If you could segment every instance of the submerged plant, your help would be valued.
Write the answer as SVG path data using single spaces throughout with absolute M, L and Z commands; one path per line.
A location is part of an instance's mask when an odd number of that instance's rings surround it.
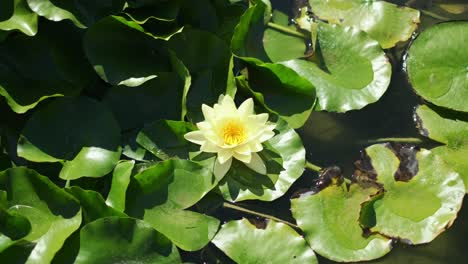
M 276 126 L 276 124 L 268 122 L 268 114 L 264 113 L 256 115 L 254 111 L 254 104 L 252 98 L 247 99 L 237 108 L 232 98 L 228 95 L 221 95 L 217 104 L 212 107 L 203 104 L 202 109 L 205 120 L 196 124 L 199 130 L 190 132 L 183 136 L 188 140 L 200 146 L 201 152 L 216 153 L 217 157 L 214 171 L 215 175 L 224 174 L 228 171 L 232 163 L 233 158 L 237 159 L 253 170 L 261 174 L 266 174 L 266 167 L 264 162 L 257 153 L 263 150 L 262 143 L 268 140 L 274 136 L 273 130 Z

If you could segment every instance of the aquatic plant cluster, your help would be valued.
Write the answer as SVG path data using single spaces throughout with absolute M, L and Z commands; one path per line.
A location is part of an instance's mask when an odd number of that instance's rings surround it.
M 186 262 L 227 263 L 318 263 L 317 255 L 336 262 L 368 261 L 385 256 L 398 243 L 417 245 L 431 242 L 455 222 L 468 187 L 468 51 L 465 44 L 468 37 L 467 5 L 442 3 L 422 9 L 404 6 L 384 1 L 336 0 L 294 1 L 294 9 L 289 13 L 266 0 L 119 0 L 99 1 L 3 0 L 0 4 L 0 196 L 0 259 L 2 263 L 178 263 Z M 411 86 L 422 102 L 414 109 L 414 122 L 422 137 L 411 142 L 426 142 L 425 148 L 397 139 L 367 146 L 352 175 L 344 175 L 338 166 L 321 167 L 306 159 L 306 150 L 296 129 L 303 127 L 310 116 L 320 111 L 339 113 L 357 111 L 379 100 L 388 89 L 394 69 L 403 66 Z M 287 196 L 291 215 L 287 219 L 249 209 L 249 203 L 266 204 Z M 305 191 L 293 185 L 302 175 L 316 175 L 314 184 Z

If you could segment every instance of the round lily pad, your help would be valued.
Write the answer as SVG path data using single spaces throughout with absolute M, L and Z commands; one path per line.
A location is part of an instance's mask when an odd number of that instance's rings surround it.
M 351 110 L 360 109 L 369 104 L 377 101 L 384 93 L 389 85 L 392 71 L 391 66 L 387 58 L 377 42 L 369 37 L 366 33 L 355 28 L 336 25 L 330 25 L 323 23 L 319 23 L 317 39 L 324 65 L 320 66 L 310 61 L 298 59 L 282 62 L 280 63 L 296 71 L 299 75 L 308 80 L 315 86 L 318 100 L 317 109 L 335 112 L 345 112 Z
M 303 238 L 290 227 L 284 224 L 273 221 L 268 221 L 265 228 L 258 228 L 245 219 L 240 220 L 231 221 L 223 225 L 218 233 L 212 241 L 216 246 L 237 263 L 276 263 L 280 264 L 285 263 L 318 263 L 315 254 Z M 284 243 L 288 243 L 286 247 Z
M 38 30 L 38 15 L 31 10 L 28 5 L 27 0 L 3 0 L 0 6 L 0 30 L 18 30 L 25 34 L 29 36 L 35 36 Z
M 241 162 L 234 159 L 230 169 L 221 181 L 218 186 L 219 191 L 226 200 L 233 201 L 239 201 L 253 199 L 267 201 L 271 201 L 283 195 L 289 188 L 302 174 L 304 170 L 305 160 L 305 151 L 300 138 L 294 130 L 288 126 L 286 122 L 281 120 L 276 125 L 277 134 L 264 144 L 264 150 L 258 153 L 265 163 L 267 170 L 267 174 L 263 175 L 259 174 L 247 167 Z
M 372 196 L 376 194 L 378 190 L 374 188 L 363 189 L 358 184 L 352 184 L 348 190 L 346 184 L 336 185 L 333 184 L 315 194 L 304 196 L 291 200 L 291 209 L 299 227 L 304 231 L 306 240 L 317 253 L 331 260 L 342 262 L 350 262 L 370 260 L 378 258 L 388 253 L 391 249 L 391 240 L 375 233 L 365 238 L 359 222 L 361 205 L 370 200 Z
M 34 113 L 26 123 L 19 140 L 17 150 L 20 157 L 37 162 L 55 162 L 64 161 L 64 166 L 59 176 L 63 179 L 76 179 L 82 177 L 100 177 L 110 172 L 119 160 L 121 151 L 120 146 L 120 129 L 109 109 L 99 102 L 85 97 L 69 98 L 63 98 L 57 99 Z
M 412 85 L 417 94 L 418 94 L 426 100 L 439 106 L 461 111 L 468 112 L 468 89 L 466 88 L 468 84 L 468 50 L 466 47 L 466 39 L 468 39 L 468 22 L 464 21 L 457 21 L 438 24 L 427 29 L 420 34 L 410 47 L 406 61 L 409 78 Z
M 394 46 L 399 42 L 408 40 L 416 29 L 419 22 L 419 11 L 408 7 L 400 7 L 394 4 L 383 1 L 342 0 L 330 0 L 326 1 L 320 0 L 309 0 L 312 12 L 317 16 L 332 23 L 338 23 L 347 26 L 352 26 L 360 29 L 368 33 L 373 39 L 377 40 L 384 49 L 390 48 Z
M 416 154 L 417 172 L 408 182 L 396 181 L 394 176 L 399 168 L 400 161 L 393 151 L 384 145 L 374 145 L 365 149 L 377 174 L 377 182 L 384 185 L 385 193 L 382 198 L 375 201 L 372 205 L 375 212 L 375 226 L 371 227 L 371 231 L 378 232 L 391 237 L 397 237 L 413 244 L 427 243 L 431 241 L 447 228 L 455 219 L 462 204 L 465 193 L 465 187 L 458 173 L 454 172 L 441 158 L 425 148 Z
M 120 263 L 139 263 L 143 264 L 162 263 L 172 264 L 181 262 L 179 253 L 177 249 L 166 237 L 155 230 L 145 222 L 137 219 L 118 217 L 105 217 L 92 222 L 82 228 L 80 234 L 80 247 L 78 255 L 74 263 L 78 264 L 99 263 L 105 264 Z

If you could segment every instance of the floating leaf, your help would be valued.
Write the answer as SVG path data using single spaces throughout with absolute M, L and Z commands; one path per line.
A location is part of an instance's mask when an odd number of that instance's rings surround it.
M 168 71 L 169 67 L 169 63 L 167 56 L 153 38 L 136 29 L 129 26 L 120 17 L 108 17 L 101 20 L 88 29 L 84 37 L 83 42 L 86 55 L 100 77 L 107 82 L 113 85 L 123 85 L 133 87 L 138 86 L 158 76 L 158 72 Z
M 129 8 L 125 9 L 126 14 L 133 20 L 140 24 L 145 24 L 148 20 L 153 19 L 164 21 L 174 21 L 177 17 L 179 11 L 180 5 L 180 0 L 164 1 L 130 0 L 126 2 L 129 4 Z
M 462 180 L 441 158 L 428 150 L 422 150 L 416 154 L 417 172 L 409 182 L 396 181 L 394 177 L 399 168 L 400 162 L 397 156 L 388 148 L 384 145 L 374 145 L 365 149 L 377 174 L 377 182 L 384 185 L 385 193 L 382 198 L 375 201 L 372 205 L 375 212 L 375 226 L 371 226 L 371 231 L 379 232 L 387 236 L 403 239 L 413 244 L 418 244 L 430 242 L 443 231 L 454 221 L 461 206 L 465 192 L 465 188 Z
M 177 249 L 166 237 L 155 230 L 145 222 L 137 219 L 117 217 L 106 217 L 97 220 L 88 224 L 81 229 L 80 236 L 80 250 L 75 262 L 76 264 L 99 263 L 105 264 L 120 263 L 140 263 L 144 264 L 157 263 L 181 263 L 180 257 Z
M 351 110 L 360 109 L 369 104 L 377 101 L 385 92 L 390 82 L 391 72 L 391 65 L 376 41 L 371 39 L 367 34 L 355 28 L 320 23 L 318 26 L 318 35 L 317 40 L 326 70 L 322 69 L 316 64 L 312 62 L 298 59 L 280 63 L 283 65 L 289 67 L 308 80 L 315 86 L 318 100 L 318 109 L 335 112 L 345 112 Z
M 109 193 L 107 197 L 106 204 L 121 212 L 125 211 L 125 201 L 127 188 L 130 182 L 130 177 L 135 164 L 134 159 L 129 161 L 120 161 L 116 166 L 113 173 L 111 187 Z
M 241 162 L 234 160 L 230 169 L 218 185 L 219 190 L 225 199 L 231 201 L 239 201 L 251 199 L 256 199 L 266 201 L 274 200 L 284 194 L 289 188 L 302 174 L 304 170 L 305 160 L 305 150 L 298 134 L 283 121 L 279 121 L 276 128 L 277 134 L 264 145 L 264 150 L 258 153 L 265 163 L 267 170 L 267 175 L 261 175 L 250 169 Z
M 265 51 L 269 58 L 272 62 L 276 62 L 300 58 L 305 56 L 306 48 L 305 36 L 301 37 L 298 31 L 299 36 L 288 34 L 271 27 L 269 27 L 264 31 L 263 38 L 263 44 Z M 277 10 L 274 10 L 272 14 L 272 23 L 277 24 L 292 30 L 293 32 L 297 30 L 295 25 L 289 25 L 289 19 L 288 15 Z
M 25 34 L 29 36 L 33 36 L 37 34 L 38 28 L 38 18 L 36 14 L 29 8 L 26 0 L 3 0 L 0 6 L 0 30 L 19 30 Z
M 258 228 L 245 219 L 233 221 L 224 224 L 212 242 L 228 256 L 238 263 L 318 263 L 315 254 L 303 238 L 290 227 L 282 223 L 278 223 L 274 221 L 268 221 L 267 226 L 263 229 Z M 283 243 L 287 242 L 287 246 Z
M 81 34 L 72 26 L 61 23 L 54 23 L 50 22 L 41 24 L 41 31 L 36 37 L 32 38 L 22 35 L 10 36 L 7 40 L 0 44 L 0 95 L 5 97 L 12 110 L 18 113 L 23 113 L 34 107 L 41 101 L 49 97 L 64 96 L 73 96 L 78 94 L 96 78 L 83 54 L 81 44 Z M 63 38 L 64 34 L 68 38 Z
M 65 0 L 60 1 L 56 0 L 27 0 L 30 8 L 39 15 L 53 21 L 60 21 L 65 19 L 69 19 L 77 26 L 83 28 L 87 26 L 90 26 L 102 18 L 111 15 L 119 13 L 123 10 L 125 0 L 94 1 L 78 1 Z
M 419 22 L 419 11 L 408 7 L 400 7 L 394 4 L 383 1 L 340 0 L 331 0 L 327 1 L 315 0 L 309 0 L 312 12 L 317 16 L 332 23 L 337 23 L 346 26 L 353 26 L 368 33 L 373 39 L 377 40 L 384 49 L 390 48 L 394 46 L 399 42 L 408 40 L 416 29 Z
M 446 145 L 432 149 L 432 152 L 439 156 L 448 164 L 450 168 L 458 172 L 465 182 L 466 190 L 468 193 L 468 162 L 466 158 L 468 155 L 468 119 L 465 114 L 460 113 L 454 114 L 450 114 L 444 113 L 441 109 L 438 113 L 426 105 L 421 105 L 415 110 L 416 118 L 421 134 Z
M 78 229 L 81 223 L 81 213 L 78 201 L 72 196 L 52 183 L 47 177 L 43 176 L 32 170 L 22 167 L 17 167 L 0 172 L 0 191 L 5 191 L 8 195 L 6 203 L 8 213 L 22 216 L 26 218 L 31 225 L 31 231 L 22 240 L 36 243 L 28 257 L 26 263 L 50 263 L 55 254 L 62 246 L 64 242 L 74 231 Z
M 468 112 L 468 104 L 465 103 L 468 99 L 468 90 L 466 89 L 468 81 L 467 69 L 468 55 L 468 51 L 466 48 L 466 40 L 468 37 L 468 22 L 461 21 L 438 24 L 422 32 L 412 44 L 408 52 L 406 63 L 410 81 L 416 93 L 425 99 L 437 105 L 460 111 Z
M 119 146 L 120 142 L 120 129 L 111 112 L 102 104 L 85 97 L 76 98 L 59 98 L 34 113 L 31 119 L 27 121 L 18 143 L 18 156 L 36 162 L 50 162 L 65 161 L 60 177 L 64 179 L 76 179 L 82 177 L 100 177 L 110 172 L 118 161 L 120 157 L 121 150 Z
M 306 239 L 314 251 L 323 256 L 332 260 L 340 262 L 350 262 L 370 260 L 378 258 L 388 253 L 391 249 L 391 240 L 380 235 L 371 235 L 367 237 L 363 237 L 363 231 L 359 222 L 361 206 L 365 202 L 371 200 L 378 190 L 371 188 L 364 189 L 356 184 L 351 184 L 349 191 L 344 183 L 338 186 L 334 184 L 329 186 L 315 194 L 301 197 L 291 200 L 291 209 L 299 227 L 304 231 Z
M 164 160 L 174 156 L 187 159 L 189 151 L 189 142 L 184 137 L 185 134 L 195 129 L 195 127 L 190 123 L 179 121 L 162 120 L 151 123 L 140 131 L 136 139 L 139 144 L 159 159 Z

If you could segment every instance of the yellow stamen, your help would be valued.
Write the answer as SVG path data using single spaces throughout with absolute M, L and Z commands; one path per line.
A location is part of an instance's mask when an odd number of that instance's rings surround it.
M 222 136 L 223 139 L 225 144 L 229 145 L 233 145 L 242 143 L 246 138 L 246 133 L 244 125 L 238 121 L 234 120 L 231 120 L 226 123 L 221 130 Z

